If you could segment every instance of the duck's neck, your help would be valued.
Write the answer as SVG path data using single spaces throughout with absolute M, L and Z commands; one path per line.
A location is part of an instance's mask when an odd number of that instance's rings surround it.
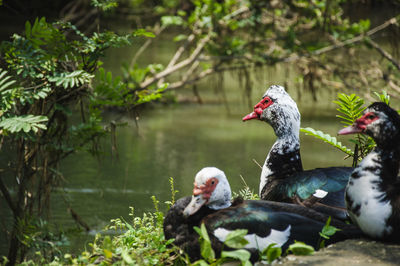
M 295 134 L 287 134 L 282 136 L 278 138 L 274 144 L 269 152 L 263 167 L 260 179 L 260 196 L 263 189 L 267 184 L 269 182 L 276 179 L 283 179 L 287 177 L 296 172 L 303 171 L 300 153 L 300 148 L 299 133 Z
M 379 187 L 381 191 L 386 191 L 388 187 L 396 181 L 399 172 L 400 160 L 400 151 L 396 149 L 389 150 L 385 148 L 376 147 L 372 152 L 368 154 L 355 170 L 351 176 L 350 180 L 354 179 L 365 178 L 374 178 L 374 180 L 379 180 Z M 370 182 L 373 187 L 375 182 Z
M 391 234 L 393 229 L 392 224 L 398 224 L 398 221 L 390 221 L 393 211 L 393 206 L 395 207 L 397 203 L 399 195 L 399 183 L 397 180 L 397 176 L 399 169 L 400 151 L 384 149 L 377 147 L 364 158 L 351 175 L 346 190 L 345 199 L 347 208 L 351 219 L 367 234 L 373 237 L 382 238 L 387 234 Z

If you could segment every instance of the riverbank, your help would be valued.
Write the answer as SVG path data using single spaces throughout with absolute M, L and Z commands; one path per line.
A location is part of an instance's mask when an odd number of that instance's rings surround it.
M 303 256 L 289 255 L 274 265 L 283 265 L 287 266 L 294 265 L 322 265 L 326 266 L 351 265 L 400 265 L 400 245 L 391 244 L 368 240 L 366 239 L 352 239 L 333 244 L 317 252 L 310 256 Z

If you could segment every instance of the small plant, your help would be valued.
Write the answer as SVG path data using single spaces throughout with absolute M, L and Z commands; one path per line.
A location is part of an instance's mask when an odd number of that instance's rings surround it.
M 271 243 L 261 254 L 261 258 L 266 261 L 270 264 L 277 259 L 282 255 L 282 249 L 283 248 L 275 246 L 278 245 L 275 243 Z
M 168 265 L 176 263 L 180 260 L 187 261 L 182 255 L 180 249 L 172 245 L 174 239 L 165 240 L 163 232 L 163 223 L 164 217 L 163 213 L 159 211 L 159 201 L 153 196 L 151 196 L 156 211 L 145 213 L 140 217 L 136 216 L 133 207 L 130 207 L 130 215 L 132 218 L 132 222 L 127 222 L 124 218 L 119 218 L 111 220 L 111 224 L 104 229 L 109 230 L 113 230 L 119 234 L 113 236 L 107 235 L 103 237 L 98 234 L 93 242 L 89 245 L 92 250 L 82 252 L 78 257 L 74 257 L 69 254 L 65 254 L 60 263 L 65 264 L 82 265 L 91 264 L 112 265 L 116 264 L 141 265 Z
M 390 94 L 389 96 L 385 90 L 382 90 L 382 93 L 380 94 L 376 92 L 374 92 L 374 96 L 376 97 L 382 102 L 387 103 L 385 104 L 390 105 Z
M 290 252 L 295 255 L 312 255 L 314 252 L 315 251 L 313 247 L 304 243 L 304 242 L 299 241 L 295 241 L 295 243 L 291 244 L 286 251 L 288 255 L 289 251 Z
M 216 259 L 216 254 L 212 247 L 210 238 L 203 222 L 200 227 L 200 228 L 195 226 L 194 229 L 199 235 L 200 246 L 201 254 L 204 260 L 200 260 L 196 261 L 193 265 L 220 265 L 226 262 L 231 260 L 240 261 L 242 265 L 248 266 L 253 264 L 249 261 L 251 255 L 249 251 L 242 249 L 249 242 L 243 237 L 247 234 L 247 230 L 243 229 L 239 229 L 232 232 L 228 234 L 224 242 L 224 245 L 236 249 L 231 251 L 222 251 L 220 258 Z
M 242 198 L 245 200 L 259 200 L 260 198 L 258 194 L 253 192 L 250 188 L 245 181 L 245 180 L 241 174 L 240 176 L 244 184 L 244 188 L 239 190 L 238 192 L 233 192 L 233 198 L 241 197 Z
M 330 225 L 331 219 L 331 217 L 330 216 L 327 220 L 327 221 L 321 232 L 319 233 L 322 238 L 323 238 L 320 243 L 319 246 L 319 248 L 324 248 L 325 246 L 325 240 L 330 239 L 330 237 L 334 235 L 337 231 L 341 231 L 341 230 L 335 227 Z
M 341 122 L 347 126 L 352 125 L 362 114 L 365 109 L 364 104 L 364 100 L 355 94 L 348 95 L 342 93 L 338 94 L 338 100 L 333 102 L 340 106 L 336 109 L 342 114 L 336 116 L 342 119 Z M 369 153 L 374 146 L 374 142 L 370 137 L 360 134 L 356 134 L 356 138 L 349 140 L 355 144 L 353 155 L 353 161 L 352 166 L 356 167 L 357 163 Z
M 174 181 L 173 177 L 171 177 L 169 178 L 171 194 L 171 200 L 169 201 L 164 202 L 167 204 L 168 208 L 168 209 L 174 205 L 175 203 L 175 199 L 176 193 L 180 192 L 177 189 L 176 191 L 174 185 Z

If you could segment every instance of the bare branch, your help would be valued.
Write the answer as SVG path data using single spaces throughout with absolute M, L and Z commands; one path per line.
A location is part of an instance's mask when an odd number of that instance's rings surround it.
M 396 61 L 391 54 L 390 54 L 382 48 L 375 42 L 372 40 L 370 39 L 366 41 L 379 52 L 382 56 L 388 60 L 399 70 L 400 70 L 400 66 L 399 62 Z
M 145 43 L 141 46 L 135 54 L 131 61 L 130 65 L 130 69 L 132 69 L 138 58 L 147 48 L 153 41 L 155 39 L 151 38 L 148 38 Z M 156 24 L 154 28 L 155 32 L 153 33 L 157 36 L 166 28 L 165 26 L 161 26 L 158 24 Z
M 174 55 L 172 59 L 170 61 L 166 68 L 168 69 L 169 68 L 176 64 L 177 61 L 187 48 L 190 43 L 195 39 L 195 34 L 192 33 L 187 39 L 187 41 L 183 45 L 179 47 L 177 51 Z M 164 78 L 160 78 L 157 84 L 159 86 L 164 82 Z
M 339 42 L 336 44 L 319 49 L 314 52 L 313 55 L 319 55 L 323 53 L 337 49 L 363 40 L 366 37 L 371 36 L 376 33 L 384 29 L 393 24 L 397 24 L 397 18 L 393 17 L 382 24 L 368 31 L 367 33 L 359 35 L 351 39 L 346 40 L 342 42 Z
M 210 39 L 210 34 L 207 35 L 207 36 L 200 40 L 197 46 L 191 55 L 186 59 L 158 73 L 152 77 L 147 79 L 139 85 L 143 89 L 147 87 L 153 83 L 167 76 L 176 71 L 193 63 L 197 58 L 206 44 Z

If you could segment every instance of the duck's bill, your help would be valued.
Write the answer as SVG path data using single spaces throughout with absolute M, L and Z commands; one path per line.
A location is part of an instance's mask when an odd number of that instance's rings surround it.
M 362 133 L 363 131 L 363 130 L 355 125 L 351 125 L 351 126 L 341 129 L 338 133 L 340 135 L 344 135 L 353 134 Z
M 259 119 L 259 117 L 257 113 L 253 112 L 249 114 L 244 117 L 243 117 L 242 121 L 245 121 L 253 119 Z
M 183 216 L 186 217 L 187 217 L 196 213 L 202 206 L 206 204 L 207 200 L 203 199 L 202 195 L 200 193 L 199 195 L 193 196 L 191 201 L 184 210 L 183 212 Z

